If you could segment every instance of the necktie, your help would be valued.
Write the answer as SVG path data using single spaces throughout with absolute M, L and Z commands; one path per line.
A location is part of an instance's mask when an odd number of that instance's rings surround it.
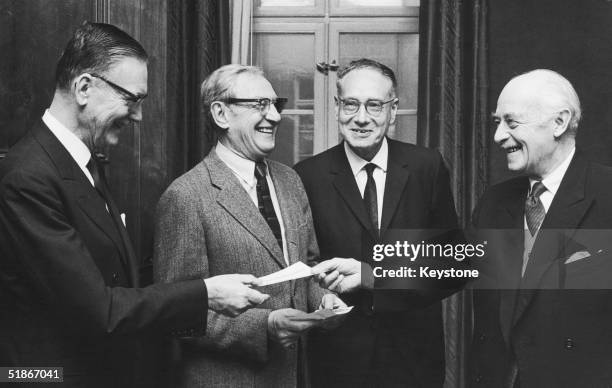
M 377 191 L 375 182 L 373 176 L 373 171 L 377 166 L 372 163 L 368 163 L 364 168 L 367 174 L 367 180 L 364 192 L 363 198 L 367 213 L 372 225 L 374 231 L 378 232 L 378 214 L 377 195 Z
M 541 181 L 537 181 L 533 186 L 529 195 L 525 203 L 525 215 L 528 228 L 532 236 L 535 236 L 545 217 L 545 209 L 540 199 L 540 195 L 547 190 Z
M 262 160 L 255 163 L 255 176 L 257 180 L 256 190 L 257 192 L 258 204 L 259 210 L 272 231 L 281 249 L 283 249 L 282 235 L 280 225 L 272 203 L 269 187 L 266 178 L 266 165 Z

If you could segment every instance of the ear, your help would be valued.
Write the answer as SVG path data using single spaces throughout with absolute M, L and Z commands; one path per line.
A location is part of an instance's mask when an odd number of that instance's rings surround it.
M 334 109 L 336 122 L 338 120 L 339 114 L 339 100 L 337 96 L 334 96 L 334 100 L 335 104 Z
M 555 127 L 553 134 L 556 139 L 560 137 L 567 131 L 572 116 L 571 112 L 566 108 L 557 113 L 558 114 L 554 117 Z
M 87 103 L 90 96 L 91 89 L 92 85 L 92 78 L 89 74 L 85 73 L 74 78 L 72 85 L 72 90 L 74 94 L 76 102 L 80 106 L 85 106 Z
M 214 101 L 211 105 L 210 109 L 211 115 L 217 126 L 223 129 L 229 129 L 229 124 L 227 116 L 226 106 L 222 103 L 218 101 Z
M 399 103 L 399 99 L 398 98 L 394 98 L 396 99 L 391 103 L 390 114 L 391 114 L 390 119 L 390 125 L 394 124 L 396 120 L 396 117 Z

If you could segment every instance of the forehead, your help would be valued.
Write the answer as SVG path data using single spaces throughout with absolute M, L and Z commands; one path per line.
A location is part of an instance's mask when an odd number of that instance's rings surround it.
M 232 87 L 232 96 L 236 98 L 256 98 L 260 97 L 275 98 L 276 94 L 270 82 L 264 77 L 260 75 L 251 73 L 242 73 L 237 76 L 234 81 Z
M 510 81 L 504 88 L 500 94 L 497 102 L 496 115 L 504 115 L 508 114 L 519 115 L 528 115 L 541 111 L 543 104 L 542 98 L 538 90 L 537 85 L 523 82 L 516 82 Z
M 132 57 L 125 57 L 115 62 L 109 69 L 107 72 L 108 78 L 113 82 L 118 84 L 128 90 L 134 93 L 147 94 L 147 79 L 148 75 L 147 70 L 147 63 L 139 59 Z
M 350 72 L 340 81 L 340 93 L 342 97 L 360 99 L 358 100 L 377 99 L 382 100 L 388 98 L 392 92 L 392 84 L 391 80 L 376 70 L 368 68 L 362 68 Z

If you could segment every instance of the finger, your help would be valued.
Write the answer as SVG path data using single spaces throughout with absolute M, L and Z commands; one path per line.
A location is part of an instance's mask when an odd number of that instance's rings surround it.
M 339 259 L 334 258 L 334 259 L 327 260 L 322 262 L 311 268 L 311 272 L 314 276 L 315 275 L 322 273 L 329 272 L 335 269 L 339 264 Z
M 329 288 L 330 285 L 334 283 L 340 274 L 338 271 L 334 270 L 334 271 L 330 273 L 324 278 L 322 282 L 322 286 L 325 288 Z
M 328 289 L 334 291 L 335 291 L 340 288 L 339 287 L 339 286 L 344 278 L 344 275 L 340 274 L 334 282 L 330 285 Z
M 266 294 L 264 294 L 256 290 L 250 289 L 247 294 L 247 298 L 249 302 L 253 305 L 258 305 L 262 303 L 270 297 L 270 295 Z
M 244 284 L 250 285 L 254 285 L 256 284 L 253 284 L 258 282 L 258 279 L 252 275 L 248 274 L 240 274 L 236 276 L 237 280 L 243 283 Z

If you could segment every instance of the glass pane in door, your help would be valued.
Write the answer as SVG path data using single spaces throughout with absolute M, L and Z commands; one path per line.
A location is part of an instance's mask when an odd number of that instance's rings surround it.
M 283 118 L 277 134 L 276 148 L 272 158 L 288 165 L 292 165 L 306 156 L 312 155 L 313 151 L 314 84 L 315 38 L 314 34 L 302 33 L 274 33 L 260 32 L 255 34 L 253 52 L 254 64 L 263 68 L 267 77 L 278 96 L 288 98 L 288 103 L 283 114 Z

